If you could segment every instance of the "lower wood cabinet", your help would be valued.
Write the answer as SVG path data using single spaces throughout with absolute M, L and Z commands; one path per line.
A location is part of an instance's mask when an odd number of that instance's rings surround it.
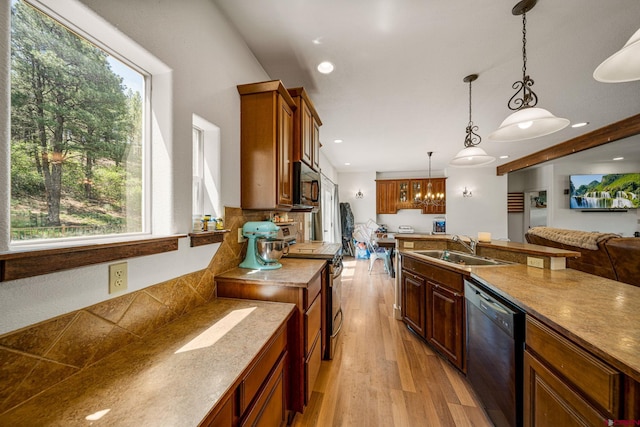
M 325 304 L 321 293 L 323 280 L 328 276 L 328 267 L 324 267 L 311 281 L 304 286 L 293 286 L 289 284 L 280 284 L 273 282 L 260 283 L 255 281 L 251 282 L 216 276 L 217 297 L 243 298 L 292 303 L 296 304 L 297 308 L 292 320 L 292 325 L 289 331 L 289 337 L 288 356 L 289 360 L 287 384 L 289 409 L 294 412 L 302 412 L 309 401 L 313 387 L 320 369 L 323 351 L 322 320 Z
M 465 372 L 465 315 L 463 278 L 462 274 L 445 269 L 401 255 L 402 272 L 401 279 L 401 308 L 403 321 L 420 336 L 433 346 L 433 348 L 444 356 L 461 371 Z
M 288 326 L 284 325 L 274 336 L 264 349 L 260 352 L 243 373 L 239 381 L 202 422 L 199 426 L 222 427 L 249 426 L 262 426 L 269 427 L 286 425 L 288 417 L 287 402 L 287 392 L 285 384 L 286 370 L 288 359 L 287 345 L 288 341 Z
M 464 297 L 462 293 L 449 288 L 441 284 L 432 281 L 428 282 L 427 301 L 427 340 L 439 351 L 443 354 L 456 366 L 462 370 L 464 366 L 463 337 L 465 336 L 464 329 Z
M 401 278 L 402 276 L 401 288 L 403 297 L 401 307 L 402 317 L 405 324 L 413 329 L 417 334 L 426 339 L 426 287 L 427 289 L 426 279 L 403 268 Z
M 524 358 L 524 427 L 570 426 L 609 426 L 608 420 L 620 420 L 637 422 L 640 418 L 640 385 L 607 363 L 542 322 L 527 315 L 526 330 L 526 348 Z

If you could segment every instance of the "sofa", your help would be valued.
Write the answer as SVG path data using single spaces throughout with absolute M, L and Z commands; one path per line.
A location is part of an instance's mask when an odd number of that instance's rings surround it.
M 581 256 L 576 258 L 567 258 L 567 267 L 573 269 L 604 277 L 636 286 L 640 286 L 640 238 L 632 237 L 622 237 L 616 234 L 592 232 L 546 227 L 535 227 L 528 230 L 525 236 L 528 243 L 580 252 Z

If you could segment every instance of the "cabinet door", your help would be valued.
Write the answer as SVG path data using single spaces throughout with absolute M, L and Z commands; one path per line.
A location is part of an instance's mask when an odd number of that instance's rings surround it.
M 292 206 L 293 202 L 292 193 L 292 143 L 293 115 L 292 111 L 285 101 L 279 95 L 278 100 L 278 140 L 277 142 L 278 156 L 277 199 L 280 206 Z
M 392 180 L 383 180 L 379 181 L 376 181 L 376 214 L 392 214 L 396 213 L 396 182 Z
M 432 192 L 436 194 L 441 194 L 445 195 L 444 201 L 446 201 L 446 178 L 431 178 L 432 188 Z M 446 204 L 444 204 L 440 206 L 429 206 L 423 208 L 423 213 L 428 214 L 446 214 Z M 427 191 L 427 187 L 429 180 L 425 180 L 424 183 L 425 192 Z
M 311 167 L 313 167 L 313 154 L 314 156 L 313 147 L 314 125 L 313 114 L 305 102 L 301 100 L 300 104 L 302 108 L 301 116 L 302 126 L 300 138 L 301 140 L 301 160 Z
M 409 326 L 417 333 L 424 338 L 426 338 L 425 331 L 425 322 L 426 316 L 425 312 L 426 306 L 426 280 L 403 269 L 402 274 L 402 316 L 405 323 Z
M 397 204 L 398 208 L 406 208 L 411 206 L 410 184 L 410 180 L 403 180 L 401 181 L 396 181 L 397 185 Z
M 570 388 L 533 355 L 525 349 L 524 360 L 524 427 L 571 426 L 600 426 L 607 425 L 605 420 L 609 418 L 601 414 L 592 406 Z
M 424 180 L 410 180 L 410 202 L 418 202 L 424 198 L 426 189 L 424 186 Z
M 427 311 L 428 315 L 427 322 L 427 340 L 438 350 L 443 354 L 456 366 L 462 370 L 463 368 L 463 356 L 464 330 L 463 295 L 437 283 L 428 282 Z
M 286 389 L 284 383 L 284 369 L 286 358 L 286 351 L 282 356 L 272 372 L 256 400 L 255 404 L 248 410 L 246 415 L 239 426 L 265 427 L 284 426 L 286 423 Z
M 313 123 L 312 151 L 313 155 L 312 156 L 312 166 L 316 171 L 320 171 L 320 167 L 319 163 L 320 157 L 320 148 L 321 146 L 319 134 L 319 126 L 318 122 L 314 118 Z

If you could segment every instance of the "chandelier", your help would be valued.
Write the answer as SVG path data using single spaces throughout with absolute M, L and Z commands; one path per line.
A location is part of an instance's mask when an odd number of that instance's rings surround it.
M 522 46 L 523 65 L 522 70 L 523 74 L 522 81 L 515 81 L 511 87 L 517 91 L 508 102 L 508 109 L 515 111 L 504 120 L 498 129 L 488 136 L 489 140 L 504 142 L 523 140 L 544 136 L 558 131 L 566 127 L 569 123 L 568 119 L 556 117 L 547 110 L 536 107 L 539 98 L 531 88 L 535 82 L 527 75 L 526 34 L 526 13 L 534 7 L 538 0 L 522 0 L 512 8 L 512 15 L 522 15 L 523 29 Z
M 466 130 L 466 134 L 464 142 L 464 149 L 458 152 L 456 156 L 450 161 L 450 165 L 460 167 L 477 167 L 486 165 L 495 161 L 495 157 L 488 155 L 482 148 L 478 147 L 481 141 L 481 137 L 476 133 L 479 127 L 472 122 L 472 82 L 476 80 L 478 76 L 477 74 L 471 74 L 463 79 L 464 83 L 469 83 L 469 121 Z
M 422 199 L 420 193 L 416 194 L 414 200 L 414 204 L 418 206 L 429 207 L 431 206 L 436 207 L 445 206 L 445 193 L 438 193 L 434 192 L 431 180 L 431 159 L 433 152 L 428 152 L 429 162 L 428 176 L 428 180 L 425 195 Z

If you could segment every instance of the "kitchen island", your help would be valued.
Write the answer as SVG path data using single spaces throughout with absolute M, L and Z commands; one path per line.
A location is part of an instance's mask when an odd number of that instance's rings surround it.
M 262 384 L 261 377 L 256 377 L 252 368 L 260 365 L 264 359 L 258 360 L 264 353 L 283 360 L 286 356 L 287 325 L 295 307 L 291 304 L 225 299 L 215 299 L 138 341 L 129 345 L 8 412 L 0 415 L 0 425 L 13 426 L 35 426 L 40 425 L 63 426 L 97 425 L 114 426 L 187 426 L 206 425 L 223 405 L 227 412 L 222 413 L 231 424 L 236 416 L 245 408 L 245 415 L 250 416 L 255 403 L 247 395 L 240 408 L 233 408 L 234 395 L 242 384 Z
M 599 425 L 606 419 L 640 419 L 640 312 L 636 309 L 640 304 L 640 288 L 571 269 L 538 268 L 517 263 L 495 266 L 462 266 L 407 250 L 401 250 L 400 257 L 409 267 L 413 263 L 475 279 L 488 289 L 520 308 L 526 313 L 525 382 L 525 426 L 578 424 Z M 547 248 L 534 245 L 518 244 L 520 250 L 530 254 L 544 254 Z M 409 276 L 405 280 L 412 284 L 420 279 Z M 432 280 L 429 268 L 425 274 L 427 283 Z M 410 303 L 411 314 L 420 312 Z M 416 297 L 401 295 L 400 300 Z M 411 268 L 408 274 L 413 275 L 416 268 Z M 433 314 L 425 313 L 422 318 Z

